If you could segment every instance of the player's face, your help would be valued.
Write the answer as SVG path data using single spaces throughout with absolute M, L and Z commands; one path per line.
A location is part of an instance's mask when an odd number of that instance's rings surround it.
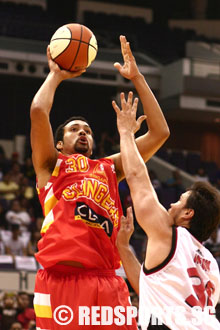
M 168 212 L 173 220 L 173 224 L 177 226 L 178 226 L 182 225 L 184 213 L 187 212 L 187 209 L 185 208 L 187 200 L 191 192 L 189 190 L 181 195 L 179 200 L 175 203 L 171 203 Z
M 92 131 L 90 127 L 86 122 L 79 120 L 74 120 L 70 122 L 64 127 L 64 134 L 63 139 L 62 146 L 60 149 L 64 154 L 69 155 L 73 154 L 74 153 L 80 153 L 88 157 L 90 157 L 92 153 L 93 141 L 93 136 Z

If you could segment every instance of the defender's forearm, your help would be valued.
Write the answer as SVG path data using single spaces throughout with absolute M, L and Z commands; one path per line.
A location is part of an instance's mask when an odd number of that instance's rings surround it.
M 120 246 L 119 244 L 118 248 L 121 259 L 127 278 L 132 286 L 136 293 L 139 294 L 139 278 L 140 274 L 141 266 L 139 262 L 129 247 L 130 246 Z

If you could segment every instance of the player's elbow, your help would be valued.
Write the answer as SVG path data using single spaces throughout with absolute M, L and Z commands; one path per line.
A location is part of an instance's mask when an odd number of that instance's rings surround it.
M 42 108 L 38 103 L 32 102 L 32 104 L 30 110 L 30 116 L 31 120 L 35 120 L 35 118 L 39 118 L 38 119 L 43 115 L 44 117 L 46 113 L 45 109 Z
M 161 131 L 161 140 L 164 142 L 168 139 L 170 135 L 170 131 L 168 125 L 166 125 Z
M 41 108 L 38 103 L 33 101 L 31 105 L 30 112 L 30 114 L 31 118 L 38 114 L 41 110 L 42 112 Z
M 169 126 L 165 127 L 154 135 L 154 142 L 157 150 L 158 149 L 166 142 L 166 141 L 169 137 L 170 136 L 170 132 L 168 127 Z

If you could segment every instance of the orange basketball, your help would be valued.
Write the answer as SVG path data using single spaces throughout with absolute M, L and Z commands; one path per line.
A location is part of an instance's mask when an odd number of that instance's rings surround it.
M 72 23 L 71 24 L 67 24 L 59 28 L 53 35 L 50 41 L 50 51 L 52 59 L 63 69 L 70 71 L 74 71 L 84 69 L 90 66 L 92 62 L 96 58 L 98 48 L 96 38 L 91 30 L 85 26 L 80 24 Z

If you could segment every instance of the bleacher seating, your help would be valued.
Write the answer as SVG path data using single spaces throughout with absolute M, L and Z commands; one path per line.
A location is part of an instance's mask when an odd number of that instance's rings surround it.
M 196 174 L 198 168 L 201 167 L 201 161 L 200 154 L 191 152 L 188 152 L 186 156 L 186 161 L 187 171 L 191 174 L 193 175 Z
M 196 175 L 199 168 L 203 167 L 211 183 L 216 183 L 216 177 L 219 170 L 217 164 L 214 162 L 205 161 L 201 159 L 201 156 L 199 152 L 188 151 L 184 150 L 174 150 L 162 148 L 156 153 L 156 157 L 157 156 L 180 169 L 192 175 Z
M 6 3 L 0 3 L 0 35 L 4 36 L 22 38 L 26 39 L 41 40 L 49 40 L 56 29 L 60 26 L 66 22 L 61 18 L 50 15 L 38 6 L 29 6 L 24 4 L 20 4 L 10 3 Z
M 171 154 L 170 156 L 170 160 L 171 164 L 172 164 L 181 169 L 182 170 L 186 171 L 187 170 L 186 163 L 186 158 L 183 152 L 178 150 L 174 150 Z
M 133 18 L 123 14 L 109 14 L 101 12 L 97 12 L 85 11 L 83 24 L 92 29 L 99 41 L 99 47 L 108 48 L 119 48 L 119 43 L 118 38 L 119 34 L 125 34 L 131 43 L 134 51 L 141 51 L 147 54 L 163 64 L 165 64 L 185 56 L 185 43 L 189 40 L 204 40 L 204 36 L 199 36 L 192 30 L 183 30 L 179 28 L 170 29 L 167 25 L 155 23 L 147 24 L 142 17 Z M 0 35 L 4 36 L 46 41 L 49 40 L 56 29 L 60 26 L 67 23 L 66 18 L 60 14 L 55 16 L 52 12 L 43 10 L 40 6 L 30 6 L 23 4 L 19 4 L 7 2 L 0 2 Z

